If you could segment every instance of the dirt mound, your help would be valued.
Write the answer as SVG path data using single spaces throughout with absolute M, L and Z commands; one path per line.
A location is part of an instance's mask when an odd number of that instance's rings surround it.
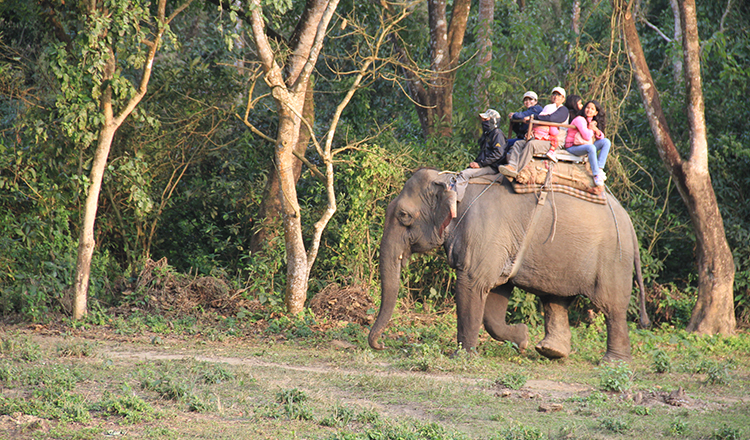
M 211 308 L 227 314 L 234 314 L 242 308 L 253 309 L 257 302 L 246 299 L 242 294 L 244 290 L 233 289 L 226 281 L 220 278 L 207 276 L 194 276 L 178 274 L 169 269 L 167 259 L 163 258 L 158 261 L 148 260 L 134 285 L 129 289 L 123 290 L 122 295 L 146 299 L 145 304 L 139 306 L 148 311 L 157 311 L 169 316 L 192 314 Z
M 224 315 L 235 315 L 241 309 L 253 311 L 264 307 L 256 300 L 248 300 L 243 289 L 234 289 L 224 279 L 208 276 L 194 276 L 175 273 L 169 267 L 165 258 L 158 261 L 148 260 L 135 283 L 122 291 L 123 296 L 132 298 L 125 307 L 130 309 L 134 306 L 145 311 L 157 313 L 170 317 L 200 313 L 212 309 Z M 309 306 L 316 316 L 328 318 L 332 321 L 349 322 L 370 326 L 375 317 L 373 310 L 375 306 L 365 287 L 357 285 L 342 287 L 336 284 L 330 284 L 311 299 Z
M 50 430 L 50 426 L 47 420 L 31 415 L 26 415 L 19 412 L 11 413 L 13 414 L 0 416 L 0 432 L 5 432 L 9 434 L 14 438 L 19 437 L 23 434 L 36 433 L 48 433 Z
M 371 324 L 374 320 L 376 316 L 372 312 L 375 306 L 366 289 L 362 286 L 357 285 L 342 287 L 336 284 L 330 284 L 312 298 L 310 302 L 310 309 L 314 312 L 316 316 L 324 316 L 334 320 L 351 322 L 366 326 Z

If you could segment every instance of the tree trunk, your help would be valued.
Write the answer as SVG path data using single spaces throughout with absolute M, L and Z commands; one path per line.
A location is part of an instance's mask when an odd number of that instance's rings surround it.
M 699 276 L 698 299 L 687 328 L 688 331 L 709 334 L 732 334 L 737 326 L 734 311 L 733 284 L 735 273 L 735 267 L 732 254 L 727 242 L 723 222 L 712 185 L 708 167 L 708 147 L 700 66 L 700 43 L 697 26 L 697 13 L 695 0 L 679 0 L 685 64 L 685 82 L 687 90 L 687 113 L 690 131 L 691 158 L 685 171 L 688 189 L 692 193 L 695 206 L 690 210 L 698 242 L 697 251 Z
M 491 76 L 492 46 L 492 32 L 494 20 L 494 0 L 480 0 L 479 5 L 479 34 L 478 38 L 479 54 L 477 61 L 478 73 L 475 88 L 476 94 L 475 96 L 477 109 L 483 110 L 491 107 L 488 94 L 487 83 Z
M 629 57 L 632 63 L 636 80 L 656 143 L 659 154 L 676 183 L 679 192 L 689 211 L 697 242 L 698 291 L 696 304 L 687 329 L 694 332 L 710 334 L 731 334 L 736 328 L 733 297 L 734 263 L 726 238 L 723 224 L 708 170 L 708 156 L 703 97 L 701 87 L 699 44 L 696 13 L 694 0 L 680 0 L 680 6 L 683 34 L 683 49 L 686 69 L 685 74 L 688 100 L 687 111 L 689 121 L 691 153 L 687 161 L 682 160 L 671 138 L 654 82 L 649 70 L 636 29 L 634 18 L 624 0 L 614 0 L 615 10 L 620 14 Z
M 280 186 L 278 196 L 281 202 L 287 263 L 287 282 L 285 294 L 285 298 L 288 311 L 293 314 L 297 314 L 303 311 L 306 298 L 308 282 L 307 275 L 308 271 L 307 256 L 304 244 L 302 231 L 301 214 L 296 191 L 295 161 L 299 161 L 292 152 L 297 143 L 299 131 L 300 120 L 283 106 L 279 106 L 279 112 L 280 120 L 277 146 L 275 155 L 277 163 Z M 292 108 L 296 107 L 300 112 L 304 104 L 304 98 L 290 96 L 284 103 Z
M 261 252 L 268 241 L 274 238 L 277 230 L 273 226 L 274 220 L 281 218 L 281 200 L 278 196 L 280 189 L 276 161 L 272 162 L 268 180 L 265 188 L 262 202 L 257 216 L 254 220 L 255 231 L 250 241 L 250 252 L 255 253 Z M 302 114 L 307 119 L 314 125 L 314 110 L 313 85 L 309 84 Z M 311 138 L 310 132 L 303 124 L 300 129 L 299 139 L 294 150 L 298 154 L 304 156 Z M 302 162 L 295 156 L 292 160 L 295 186 L 301 176 Z
M 673 12 L 674 22 L 674 36 L 673 41 L 676 43 L 682 41 L 682 27 L 679 9 L 678 0 L 670 0 L 670 5 Z M 679 85 L 683 85 L 683 59 L 676 53 L 672 55 L 673 77 L 675 84 Z
M 450 23 L 447 19 L 447 0 L 428 0 L 428 12 L 430 32 L 430 58 L 431 62 L 429 78 L 424 78 L 417 73 L 420 69 L 416 66 L 407 69 L 408 87 L 411 98 L 416 102 L 416 109 L 424 135 L 429 136 L 434 135 L 449 136 L 452 132 L 453 88 L 455 80 L 455 69 L 457 68 L 471 5 L 471 0 L 454 0 Z M 411 58 L 402 54 L 401 60 L 406 64 Z M 405 50 L 402 46 L 397 49 L 403 54 Z
M 75 279 L 73 317 L 76 320 L 82 319 L 87 313 L 87 302 L 90 277 L 90 271 L 93 253 L 95 247 L 94 228 L 98 206 L 98 200 L 108 156 L 114 135 L 118 127 L 110 122 L 101 129 L 94 159 L 89 177 L 90 183 L 84 207 L 83 222 L 80 234 Z

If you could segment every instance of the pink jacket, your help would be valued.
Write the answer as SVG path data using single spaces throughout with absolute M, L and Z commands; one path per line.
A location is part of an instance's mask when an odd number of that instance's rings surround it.
M 571 121 L 571 124 L 575 127 L 567 129 L 567 135 L 565 141 L 565 148 L 568 148 L 573 145 L 576 134 L 580 132 L 581 136 L 584 140 L 591 140 L 592 145 L 594 141 L 594 131 L 588 128 L 589 120 L 583 116 L 578 116 Z M 599 135 L 595 136 L 596 140 L 604 138 L 604 135 L 600 130 Z
M 557 136 L 559 131 L 557 127 L 540 125 L 534 125 L 533 130 L 534 138 L 542 140 L 548 140 L 550 136 Z M 548 115 L 554 113 L 559 107 L 554 104 L 547 104 L 543 109 L 540 115 Z

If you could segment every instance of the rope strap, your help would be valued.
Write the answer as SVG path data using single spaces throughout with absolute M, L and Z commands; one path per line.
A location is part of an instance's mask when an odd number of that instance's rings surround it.
M 523 260 L 524 256 L 529 244 L 530 239 L 534 234 L 542 209 L 546 201 L 547 191 L 543 190 L 540 194 L 540 196 L 535 207 L 533 217 L 524 237 L 520 248 L 517 254 L 510 273 L 508 277 L 509 280 L 514 278 L 519 270 Z

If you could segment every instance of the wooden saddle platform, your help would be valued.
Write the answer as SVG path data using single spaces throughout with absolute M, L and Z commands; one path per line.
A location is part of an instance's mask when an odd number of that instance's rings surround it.
M 552 192 L 561 192 L 596 204 L 606 204 L 606 199 L 603 187 L 597 187 L 594 183 L 589 165 L 580 157 L 564 153 L 576 162 L 570 161 L 558 151 L 558 162 L 556 163 L 545 158 L 536 157 L 525 167 L 519 173 L 512 183 L 515 192 L 520 194 L 533 193 L 538 193 L 544 190 Z M 500 180 L 497 174 L 482 176 L 474 179 L 469 183 L 486 184 Z

